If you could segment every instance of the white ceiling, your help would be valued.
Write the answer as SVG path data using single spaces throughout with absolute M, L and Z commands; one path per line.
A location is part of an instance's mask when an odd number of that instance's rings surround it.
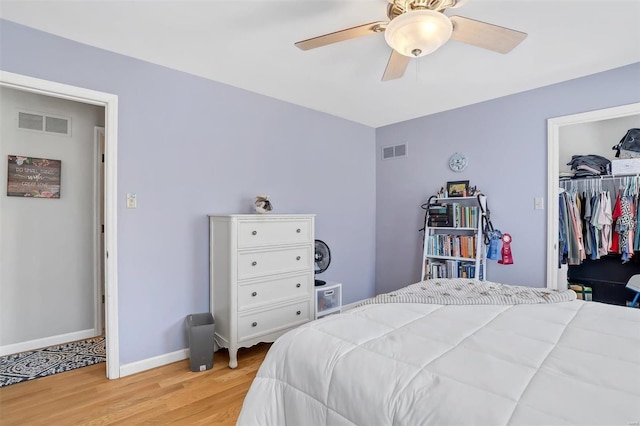
M 274 0 L 127 1 L 105 0 L 62 1 L 0 0 L 0 17 L 84 43 L 200 76 L 374 127 L 386 125 L 587 75 L 640 61 L 640 0 L 472 0 L 461 8 L 446 10 L 448 15 L 460 15 L 526 32 L 529 37 L 509 54 L 503 55 L 451 40 L 434 54 L 412 60 L 403 79 L 380 82 L 390 52 L 382 34 L 375 34 L 304 52 L 293 46 L 295 41 L 378 20 L 386 20 L 386 0 L 315 1 L 305 0 L 278 1 Z

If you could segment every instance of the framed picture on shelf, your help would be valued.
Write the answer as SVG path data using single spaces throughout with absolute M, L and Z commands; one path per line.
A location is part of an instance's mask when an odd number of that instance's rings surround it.
M 469 181 L 467 180 L 465 181 L 451 181 L 447 182 L 447 192 L 449 197 L 461 197 L 466 196 L 469 188 Z

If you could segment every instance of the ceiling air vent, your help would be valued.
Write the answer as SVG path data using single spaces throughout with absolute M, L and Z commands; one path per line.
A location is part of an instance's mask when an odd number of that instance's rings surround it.
M 382 159 L 385 160 L 393 158 L 402 157 L 407 157 L 407 143 L 393 146 L 382 147 Z
M 18 111 L 18 128 L 20 129 L 50 133 L 61 135 L 70 135 L 70 118 L 66 117 L 46 115 L 23 111 Z

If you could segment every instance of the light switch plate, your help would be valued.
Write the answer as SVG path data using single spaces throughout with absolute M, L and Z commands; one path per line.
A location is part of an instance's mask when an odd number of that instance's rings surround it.
M 534 200 L 534 209 L 537 210 L 543 210 L 544 208 L 544 201 L 543 197 L 535 197 Z
M 132 209 L 138 208 L 137 207 L 137 198 L 135 193 L 127 193 L 126 198 L 126 200 L 127 208 Z

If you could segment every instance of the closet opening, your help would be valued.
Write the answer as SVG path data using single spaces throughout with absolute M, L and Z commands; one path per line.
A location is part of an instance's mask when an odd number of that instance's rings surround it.
M 640 103 L 616 107 L 548 119 L 548 201 L 547 230 L 547 288 L 562 288 L 570 284 L 576 283 L 591 287 L 593 300 L 624 305 L 632 294 L 625 286 L 630 276 L 640 273 L 640 244 L 634 248 L 636 233 L 626 234 L 632 241 L 624 240 L 630 251 L 626 254 L 619 250 L 611 250 L 610 241 L 594 240 L 593 229 L 589 228 L 590 222 L 578 230 L 581 244 L 591 244 L 590 249 L 597 248 L 594 256 L 591 251 L 578 257 L 575 245 L 571 262 L 562 263 L 559 235 L 561 219 L 560 213 L 564 202 L 570 199 L 579 204 L 573 212 L 584 225 L 585 213 L 589 216 L 594 207 L 601 208 L 593 202 L 610 203 L 611 217 L 617 205 L 620 211 L 625 204 L 625 217 L 632 221 L 635 227 L 637 214 L 639 179 L 637 175 L 627 176 L 604 173 L 597 176 L 583 176 L 560 180 L 572 168 L 569 164 L 575 155 L 583 156 L 596 155 L 611 160 L 617 159 L 612 148 L 630 128 L 640 127 Z M 619 194 L 625 203 L 618 203 Z M 616 228 L 613 219 L 610 227 Z M 604 249 L 596 244 L 606 245 Z

